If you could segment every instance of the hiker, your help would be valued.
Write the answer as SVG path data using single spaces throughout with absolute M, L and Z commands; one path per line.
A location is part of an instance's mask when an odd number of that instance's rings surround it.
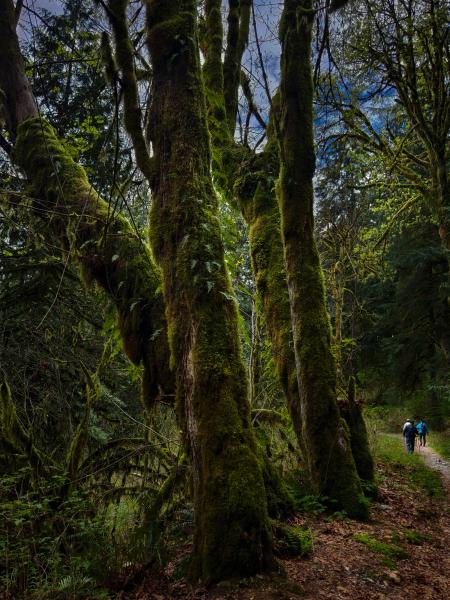
M 403 427 L 403 436 L 404 436 L 408 453 L 412 454 L 414 451 L 415 440 L 416 434 L 416 429 L 414 423 L 411 419 L 407 419 Z
M 420 419 L 418 423 L 416 425 L 416 430 L 419 436 L 419 442 L 420 446 L 426 446 L 426 438 L 428 431 L 428 427 L 425 421 L 421 419 Z

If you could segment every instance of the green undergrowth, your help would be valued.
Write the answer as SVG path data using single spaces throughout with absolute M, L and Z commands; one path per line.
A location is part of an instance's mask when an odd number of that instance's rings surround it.
M 390 567 L 395 567 L 395 561 L 399 559 L 403 559 L 408 557 L 408 553 L 399 545 L 378 540 L 374 537 L 364 533 L 362 533 L 353 535 L 354 540 L 363 544 L 366 545 L 369 550 L 375 553 L 382 555 L 384 564 Z
M 428 438 L 428 439 L 434 450 L 446 459 L 450 459 L 450 430 L 444 432 L 433 432 Z
M 0 483 L 0 568 L 0 588 L 12 597 L 19 599 L 67 598 L 76 592 L 78 598 L 106 598 L 101 582 L 107 580 L 114 559 L 105 521 L 97 512 L 89 496 L 81 490 L 71 493 L 62 502 L 54 492 L 64 484 L 62 477 L 53 477 L 50 481 L 42 482 L 39 490 L 22 495 L 17 494 L 17 483 L 20 475 L 27 476 L 24 468 L 14 477 L 2 477 Z
M 102 507 L 90 489 L 80 489 L 72 491 L 63 500 L 59 494 L 65 483 L 64 476 L 55 476 L 48 479 L 41 478 L 38 489 L 33 489 L 21 494 L 21 487 L 29 474 L 29 468 L 20 469 L 14 476 L 1 476 L 0 482 L 0 590 L 6 593 L 6 598 L 34 600 L 63 600 L 88 598 L 92 600 L 102 600 L 108 597 L 107 589 L 112 578 L 121 573 L 125 565 L 142 563 L 155 555 L 155 549 L 147 539 L 135 537 L 139 518 L 139 502 L 125 496 L 118 502 Z
M 441 480 L 439 474 L 425 465 L 421 456 L 418 454 L 407 454 L 402 438 L 387 434 L 378 434 L 374 447 L 374 453 L 378 464 L 390 467 L 403 476 L 404 481 L 426 496 L 432 498 L 442 498 L 444 494 Z
M 280 556 L 288 558 L 295 557 L 301 557 L 309 555 L 312 551 L 313 545 L 313 539 L 312 532 L 308 529 L 295 525 L 277 524 L 274 530 L 276 540 L 275 549 Z
M 411 544 L 417 545 L 421 545 L 425 542 L 430 540 L 430 536 L 426 535 L 423 534 L 417 531 L 410 529 L 405 529 L 403 532 L 405 539 Z

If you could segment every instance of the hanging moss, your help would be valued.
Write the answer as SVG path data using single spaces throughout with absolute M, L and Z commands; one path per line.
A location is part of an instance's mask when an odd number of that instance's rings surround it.
M 159 273 L 149 251 L 132 229 L 127 220 L 117 214 L 112 214 L 107 203 L 99 197 L 90 184 L 82 167 L 74 162 L 69 153 L 57 137 L 53 128 L 44 119 L 34 118 L 20 123 L 14 150 L 14 161 L 25 170 L 32 186 L 34 201 L 38 214 L 55 210 L 48 222 L 49 229 L 60 243 L 69 250 L 80 263 L 87 282 L 96 281 L 116 305 L 124 350 L 132 362 L 144 365 L 144 400 L 148 407 L 153 404 L 160 393 L 173 393 L 173 381 L 169 368 L 169 355 L 166 334 L 166 325 Z
M 311 47 L 311 32 L 313 21 L 312 0 L 286 0 L 280 25 L 280 36 L 282 47 L 280 92 L 280 160 L 279 198 L 283 243 L 290 302 L 297 376 L 300 388 L 303 435 L 309 472 L 317 492 L 332 499 L 352 517 L 366 518 L 368 513 L 351 450 L 348 427 L 340 416 L 336 398 L 336 369 L 331 350 L 331 336 L 329 318 L 326 309 L 323 276 L 314 236 L 313 195 L 313 178 L 315 166 L 313 131 L 313 89 L 310 59 Z
M 78 477 L 80 468 L 86 449 L 89 431 L 89 421 L 93 404 L 98 396 L 98 390 L 96 385 L 88 372 L 84 370 L 87 378 L 86 393 L 86 402 L 83 415 L 74 433 L 68 450 L 66 459 L 67 471 L 67 477 L 69 482 L 73 482 Z M 71 487 L 67 486 L 67 493 Z
M 206 116 L 206 108 L 198 50 L 195 0 L 154 0 L 148 3 L 148 42 L 153 64 L 152 97 L 149 130 L 155 157 L 156 172 L 152 186 L 151 233 L 152 247 L 163 274 L 163 283 L 172 363 L 176 374 L 178 416 L 185 429 L 193 476 L 194 505 L 196 522 L 190 576 L 209 583 L 236 576 L 244 576 L 268 569 L 272 566 L 270 533 L 264 484 L 249 416 L 246 375 L 242 359 L 237 326 L 237 312 L 225 263 L 222 239 L 217 215 L 218 205 L 211 178 L 209 137 Z
M 348 425 L 350 431 L 352 452 L 358 473 L 361 479 L 372 484 L 374 480 L 374 465 L 372 456 L 370 450 L 366 426 L 361 412 L 361 408 L 356 399 L 356 389 L 355 378 L 351 376 L 348 382 L 347 402 L 341 406 L 341 412 Z

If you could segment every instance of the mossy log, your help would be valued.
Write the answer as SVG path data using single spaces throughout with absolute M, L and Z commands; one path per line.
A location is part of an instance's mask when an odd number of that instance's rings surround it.
M 211 178 L 209 136 L 198 46 L 195 0 L 152 0 L 148 2 L 147 29 L 153 72 L 149 131 L 155 158 L 155 171 L 151 217 L 151 237 L 153 249 L 162 271 L 172 364 L 176 375 L 176 397 L 179 417 L 185 428 L 193 475 L 195 522 L 194 546 L 190 574 L 193 579 L 212 582 L 236 576 L 246 576 L 272 568 L 271 540 L 265 490 L 247 403 L 247 384 L 238 335 L 236 306 L 224 260 L 224 253 L 217 213 L 218 205 Z
M 329 318 L 326 310 L 323 275 L 314 235 L 313 196 L 313 178 L 315 167 L 315 156 L 313 136 L 313 89 L 311 69 L 311 33 L 313 21 L 312 0 L 286 0 L 280 25 L 280 38 L 282 46 L 280 93 L 281 105 L 279 128 L 280 132 L 280 162 L 279 197 L 283 243 L 290 302 L 297 375 L 300 388 L 304 440 L 306 448 L 306 458 L 311 478 L 318 492 L 336 501 L 351 517 L 367 518 L 367 509 L 351 450 L 348 427 L 340 415 L 336 397 L 336 369 L 331 350 L 331 336 Z

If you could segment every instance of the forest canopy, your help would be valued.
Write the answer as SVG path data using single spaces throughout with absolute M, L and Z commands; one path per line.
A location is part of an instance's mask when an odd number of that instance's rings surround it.
M 450 6 L 445 0 L 285 0 L 276 4 L 259 0 L 0 0 L 0 555 L 0 581 L 12 598 L 46 590 L 91 590 L 131 565 L 168 565 L 180 545 L 187 549 L 175 567 L 188 581 L 210 584 L 279 570 L 279 556 L 311 551 L 308 531 L 289 528 L 290 517 L 310 503 L 361 521 L 368 520 L 377 485 L 370 435 L 376 427 L 400 434 L 405 417 L 425 418 L 432 431 L 445 432 L 450 422 L 449 384 L 450 336 L 449 278 L 450 218 Z

